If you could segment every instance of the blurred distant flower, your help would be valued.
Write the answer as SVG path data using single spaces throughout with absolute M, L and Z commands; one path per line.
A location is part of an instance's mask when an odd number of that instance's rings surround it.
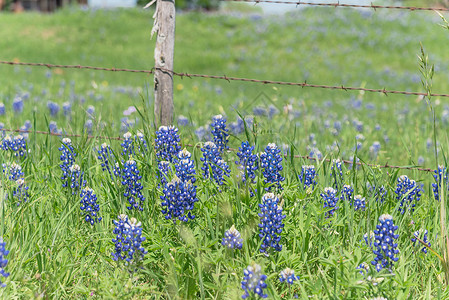
M 15 113 L 21 113 L 23 111 L 24 105 L 23 99 L 20 96 L 16 96 L 13 101 L 13 109 Z
M 189 124 L 190 123 L 188 118 L 182 115 L 178 116 L 178 121 L 177 119 L 178 126 L 188 126 Z
M 8 261 L 6 258 L 6 257 L 9 253 L 9 251 L 4 247 L 6 247 L 6 243 L 3 240 L 3 238 L 0 238 L 0 275 L 5 278 L 7 278 L 10 274 L 6 272 L 4 268 L 7 266 L 8 262 Z M 1 287 L 5 287 L 7 285 L 0 281 L 0 285 Z
M 87 118 L 92 119 L 94 118 L 95 112 L 95 107 L 91 105 L 89 105 L 86 110 L 87 116 Z
M 70 116 L 71 112 L 71 103 L 69 102 L 64 102 L 62 108 L 63 106 L 63 112 L 66 117 Z
M 136 106 L 129 106 L 124 112 L 123 110 L 123 115 L 126 116 L 128 116 L 137 111 L 135 107 Z
M 0 103 L 0 115 L 4 115 L 5 113 L 5 105 L 2 103 Z
M 57 103 L 50 101 L 48 101 L 47 104 L 47 106 L 50 112 L 50 115 L 54 117 L 55 116 L 57 115 L 60 109 L 59 105 Z

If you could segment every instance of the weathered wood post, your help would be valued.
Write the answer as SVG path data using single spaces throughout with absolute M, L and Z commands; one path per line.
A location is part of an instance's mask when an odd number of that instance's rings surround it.
M 153 28 L 153 33 L 157 30 L 157 37 L 154 55 L 155 59 L 154 84 L 154 95 L 155 99 L 154 106 L 155 124 L 157 128 L 162 125 L 172 125 L 173 121 L 173 112 L 174 108 L 173 99 L 173 74 L 169 71 L 173 70 L 174 47 L 175 37 L 175 0 L 157 0 L 157 5 L 155 15 L 155 20 Z

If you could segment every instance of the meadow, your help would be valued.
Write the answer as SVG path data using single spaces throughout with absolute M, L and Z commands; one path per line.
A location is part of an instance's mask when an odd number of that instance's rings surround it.
M 0 65 L 0 128 L 23 129 L 29 133 L 4 132 L 1 142 L 0 159 L 3 169 L 0 186 L 1 220 L 0 234 L 5 242 L 0 270 L 11 275 L 1 278 L 0 297 L 7 299 L 39 298 L 212 299 L 237 299 L 247 294 L 256 299 L 255 291 L 272 299 L 449 299 L 449 252 L 446 209 L 449 184 L 445 166 L 448 143 L 449 109 L 448 99 L 279 86 L 203 79 L 175 78 L 175 128 L 155 128 L 152 113 L 152 75 Z M 268 15 L 246 8 L 210 13 L 182 12 L 177 15 L 175 70 L 181 72 L 327 84 L 426 92 L 448 93 L 449 32 L 436 13 L 309 8 L 282 15 Z M 50 15 L 28 13 L 19 15 L 1 14 L 0 22 L 1 60 L 143 69 L 152 69 L 154 40 L 150 40 L 153 11 L 131 10 L 88 10 L 72 7 Z M 440 169 L 440 178 L 435 173 L 419 170 L 414 167 Z M 412 169 L 380 168 L 387 163 Z M 338 160 L 357 161 L 362 165 L 340 164 Z M 36 131 L 51 132 L 62 136 L 40 134 Z M 314 157 L 307 160 L 294 155 Z M 431 65 L 436 67 L 431 79 Z

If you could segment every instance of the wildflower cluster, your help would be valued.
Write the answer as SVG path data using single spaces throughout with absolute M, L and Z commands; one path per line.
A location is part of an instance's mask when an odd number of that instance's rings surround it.
M 429 247 L 431 246 L 431 244 L 428 239 L 428 231 L 426 230 L 419 230 L 414 232 L 414 237 L 410 239 L 414 244 L 416 246 L 418 237 L 420 239 Z M 428 251 L 426 246 L 425 246 L 420 250 L 424 253 L 427 254 Z M 422 238 L 421 236 L 422 234 Z
M 172 162 L 181 149 L 180 142 L 180 138 L 178 134 L 178 129 L 173 126 L 161 126 L 157 132 L 156 130 L 155 148 L 156 156 L 158 161 L 167 161 Z
M 240 160 L 235 163 L 240 166 L 242 170 L 242 181 L 245 182 L 248 180 L 253 184 L 256 176 L 255 172 L 258 168 L 258 160 L 257 155 L 253 153 L 254 149 L 254 146 L 250 146 L 249 141 L 241 142 L 241 145 L 238 150 L 237 155 Z
M 408 206 L 412 213 L 413 212 L 417 202 L 420 200 L 422 190 L 417 184 L 414 180 L 409 179 L 406 175 L 401 175 L 398 179 L 397 187 L 395 191 L 396 195 L 396 199 L 400 201 L 400 205 L 398 210 L 403 214 L 406 210 Z
M 316 173 L 315 166 L 313 165 L 303 165 L 301 169 L 301 172 L 299 176 L 299 179 L 302 185 L 304 190 L 310 187 L 313 189 L 317 183 L 315 179 L 317 175 Z
M 364 211 L 366 208 L 366 202 L 365 198 L 360 195 L 356 195 L 354 198 L 354 209 L 357 210 L 355 211 L 360 210 Z
M 391 272 L 394 262 L 398 261 L 398 257 L 394 256 L 400 252 L 397 249 L 398 244 L 394 242 L 399 236 L 395 232 L 399 227 L 394 225 L 392 215 L 384 214 L 379 218 L 380 224 L 376 226 L 377 230 L 374 230 L 375 237 L 374 238 L 374 247 L 373 252 L 376 256 L 373 262 L 371 262 L 378 272 L 384 268 L 388 268 Z
M 269 143 L 266 148 L 264 152 L 260 155 L 261 163 L 261 168 L 263 168 L 263 174 L 265 178 L 265 183 L 271 185 L 265 189 L 268 191 L 272 191 L 273 184 L 278 190 L 282 190 L 281 182 L 284 181 L 284 177 L 282 177 L 280 173 L 283 169 L 282 164 L 282 158 L 280 154 L 279 154 L 281 150 L 273 143 Z
M 165 185 L 162 196 L 160 196 L 162 202 L 161 204 L 163 208 L 162 213 L 166 214 L 165 219 L 172 219 L 175 224 L 177 219 L 183 222 L 187 222 L 189 219 L 193 219 L 196 217 L 190 212 L 193 210 L 195 202 L 199 201 L 196 196 L 196 187 L 189 181 L 184 181 L 180 180 L 176 175 L 172 180 Z
M 294 281 L 299 280 L 299 276 L 295 276 L 295 271 L 289 268 L 287 268 L 282 271 L 281 270 L 280 276 L 279 278 L 280 282 L 286 282 L 290 285 L 294 283 Z
M 220 154 L 221 154 L 226 150 L 228 149 L 228 136 L 229 138 L 228 130 L 226 127 L 226 118 L 225 118 L 221 115 L 217 115 L 212 118 L 212 124 L 210 125 L 211 129 L 211 132 L 214 138 L 214 142 L 217 147 Z
M 130 132 L 126 132 L 123 136 L 123 142 L 121 143 L 122 149 L 122 156 L 127 157 L 131 156 L 134 152 L 133 146 L 132 144 L 133 142 L 132 135 Z
M 340 159 L 333 159 L 332 162 L 331 171 L 332 177 L 334 184 L 333 184 L 336 189 L 338 189 L 339 184 L 342 182 L 343 182 L 343 176 L 342 163 Z
M 145 199 L 145 198 L 141 192 L 143 188 L 140 182 L 141 178 L 137 165 L 136 161 L 130 159 L 124 163 L 123 168 L 121 172 L 122 184 L 125 188 L 124 196 L 126 197 L 130 205 L 126 209 L 130 210 L 134 208 L 143 211 L 142 205 Z
M 326 217 L 328 218 L 334 215 L 335 212 L 338 208 L 337 204 L 339 199 L 337 196 L 337 192 L 334 188 L 330 187 L 326 187 L 323 193 L 321 193 L 321 196 L 324 201 L 324 208 L 330 209 L 326 212 Z
M 100 160 L 102 169 L 104 171 L 108 171 L 108 172 L 111 177 L 111 179 L 114 179 L 114 176 L 118 176 L 120 172 L 115 156 L 109 144 L 103 143 L 98 150 L 98 159 Z
M 225 232 L 225 236 L 222 240 L 222 245 L 225 246 L 230 249 L 241 249 L 243 245 L 243 240 L 241 237 L 240 232 L 236 229 L 234 225 L 231 228 Z
M 68 180 L 70 176 L 70 169 L 75 162 L 75 158 L 77 154 L 75 151 L 71 141 L 69 138 L 65 138 L 63 139 L 62 140 L 62 144 L 59 150 L 61 152 L 60 159 L 61 162 L 60 167 L 62 171 L 62 174 L 61 179 L 63 183 L 62 184 L 63 188 L 68 186 Z
M 166 161 L 162 161 L 158 162 L 158 168 L 157 177 L 159 178 L 160 184 L 159 182 L 159 187 L 161 186 L 165 186 L 165 183 L 166 185 L 168 181 L 167 179 L 169 176 L 170 166 L 170 162 Z
M 6 247 L 6 243 L 4 242 L 2 238 L 0 238 L 0 275 L 5 278 L 7 278 L 10 274 L 6 272 L 4 268 L 7 266 L 8 262 L 7 258 L 6 258 L 9 253 L 9 251 L 4 247 Z M 7 285 L 0 281 L 0 285 L 1 287 L 5 287 Z
M 19 135 L 15 136 L 12 137 L 8 135 L 1 141 L 0 149 L 13 152 L 14 156 L 18 157 L 19 156 L 21 157 L 26 156 L 27 150 L 26 140 L 24 136 L 23 135 Z
M 230 177 L 230 169 L 226 162 L 221 158 L 218 148 L 214 143 L 209 141 L 205 143 L 201 149 L 203 153 L 203 157 L 200 159 L 203 163 L 202 170 L 203 170 L 203 174 L 206 179 L 212 177 L 218 185 L 224 185 L 224 176 Z
M 281 234 L 284 226 L 283 220 L 286 216 L 282 214 L 282 208 L 278 204 L 279 199 L 272 193 L 266 193 L 262 198 L 262 202 L 259 206 L 261 210 L 259 214 L 260 219 L 259 230 L 259 236 L 262 240 L 262 244 L 259 252 L 266 253 L 270 247 L 277 251 L 281 251 L 283 246 L 279 244 L 281 238 L 280 234 Z
M 191 158 L 191 153 L 185 149 L 184 149 L 178 153 L 177 159 L 175 164 L 176 174 L 176 175 L 180 180 L 185 182 L 190 181 L 192 184 L 195 183 L 196 179 L 195 177 L 196 173 L 193 160 Z
M 344 185 L 342 188 L 340 198 L 340 200 L 345 201 L 343 200 L 349 201 L 350 204 L 352 204 L 352 198 L 354 190 L 353 189 L 351 185 Z
M 434 178 L 436 182 L 432 184 L 434 196 L 436 200 L 440 200 L 440 194 L 444 185 L 446 194 L 449 190 L 449 172 L 446 167 L 440 165 L 437 170 L 434 171 L 435 175 L 433 175 Z
M 116 226 L 113 231 L 116 236 L 117 237 L 111 241 L 115 244 L 115 252 L 112 253 L 113 260 L 117 261 L 120 260 L 124 260 L 128 263 L 131 263 L 131 261 L 138 262 L 142 260 L 144 256 L 147 252 L 141 244 L 145 239 L 145 237 L 142 237 L 142 233 L 141 222 L 139 222 L 134 218 L 128 219 L 127 215 L 122 214 L 118 216 L 118 220 L 113 220 L 114 225 Z
M 254 263 L 247 267 L 244 271 L 244 277 L 241 283 L 241 286 L 245 293 L 242 296 L 243 300 L 251 296 L 249 295 L 257 295 L 262 298 L 266 298 L 269 296 L 262 291 L 268 286 L 265 282 L 267 276 L 263 274 L 260 265 Z
M 92 225 L 93 225 L 97 222 L 101 221 L 102 219 L 103 218 L 99 217 L 98 218 L 99 206 L 97 203 L 97 197 L 92 188 L 86 188 L 81 191 L 80 196 L 81 200 L 80 201 L 80 210 L 81 210 L 83 214 L 84 220 Z
M 2 164 L 3 173 L 9 181 L 13 182 L 13 186 L 12 190 L 13 196 L 17 201 L 18 199 L 17 205 L 20 205 L 21 202 L 26 202 L 30 196 L 28 192 L 29 188 L 25 183 L 24 177 L 24 173 L 20 165 L 14 162 L 12 163 L 7 162 Z
M 70 187 L 72 190 L 72 195 L 77 194 L 81 189 L 85 187 L 86 183 L 86 180 L 84 180 L 84 172 L 81 171 L 81 167 L 77 164 L 73 164 L 69 169 L 70 175 Z

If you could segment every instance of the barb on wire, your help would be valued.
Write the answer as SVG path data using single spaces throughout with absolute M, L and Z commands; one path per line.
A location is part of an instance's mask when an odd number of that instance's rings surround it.
M 225 2 L 246 2 L 258 4 L 259 3 L 284 4 L 296 5 L 297 7 L 301 5 L 315 6 L 324 7 L 333 7 L 338 8 L 336 7 L 353 8 L 363 8 L 372 9 L 376 11 L 378 9 L 396 9 L 414 11 L 449 11 L 449 8 L 439 7 L 420 7 L 408 6 L 376 5 L 372 4 L 368 5 L 354 4 L 344 4 L 339 2 L 331 3 L 306 2 L 300 1 L 290 1 L 268 0 L 219 0 Z
M 60 65 L 40 63 L 12 62 L 14 61 L 0 61 L 0 64 L 44 67 L 53 68 L 71 68 L 84 69 L 119 72 L 125 72 L 142 73 L 153 74 L 155 69 L 170 73 L 181 78 L 187 77 L 191 79 L 195 77 L 198 78 L 205 78 L 230 81 L 236 81 L 258 83 L 263 84 L 282 85 L 315 88 L 351 91 L 361 91 L 386 94 L 396 94 L 422 96 L 428 96 L 428 93 L 403 91 L 380 89 L 371 89 L 359 87 L 335 86 L 316 84 L 310 84 L 305 81 L 303 82 L 287 82 L 283 81 L 261 80 L 257 79 L 236 77 L 201 74 L 181 73 L 171 70 L 163 68 L 153 68 L 150 70 L 141 70 L 117 68 L 96 67 L 92 66 L 72 65 Z M 441 94 L 433 93 L 429 96 L 438 97 L 449 97 L 449 94 Z

